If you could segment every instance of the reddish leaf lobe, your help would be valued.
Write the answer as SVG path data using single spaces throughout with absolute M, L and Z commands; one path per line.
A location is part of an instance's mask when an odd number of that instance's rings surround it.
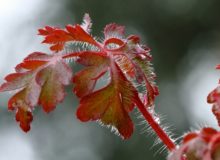
M 88 95 L 84 97 L 80 100 L 80 105 L 77 111 L 77 116 L 80 120 L 84 121 L 95 120 L 101 120 L 101 124 L 102 123 L 106 125 L 110 125 L 115 127 L 123 138 L 126 139 L 130 137 L 132 135 L 133 131 L 133 124 L 129 116 L 129 112 L 133 109 L 134 105 L 134 100 L 137 93 L 133 86 L 124 76 L 120 69 L 116 65 L 116 69 L 113 74 L 112 79 L 112 80 L 109 85 Z
M 64 89 L 64 85 L 68 85 L 72 77 L 72 71 L 60 57 L 60 55 L 49 55 L 42 53 L 38 52 L 31 54 L 20 64 L 16 68 L 17 73 L 11 74 L 5 77 L 6 82 L 0 87 L 0 91 L 20 90 L 9 100 L 8 105 L 8 110 L 16 110 L 16 118 L 20 123 L 20 125 L 24 131 L 28 131 L 30 128 L 30 124 L 32 120 L 32 116 L 31 113 L 34 107 L 38 104 L 42 105 L 44 110 L 48 112 L 54 109 L 57 104 L 61 102 L 64 98 L 65 94 Z
M 39 33 L 38 34 L 45 37 L 45 38 L 42 43 L 50 44 L 51 45 L 50 50 L 57 52 L 61 51 L 64 49 L 65 43 L 70 42 L 78 41 L 82 42 L 86 42 L 94 45 L 98 47 L 99 47 L 99 45 L 96 41 L 89 33 L 91 25 L 91 20 L 88 14 L 87 13 L 84 17 L 83 24 L 81 25 L 75 24 L 77 25 L 67 25 L 65 30 L 58 28 L 54 28 L 46 26 L 45 28 L 41 29 L 38 30 Z
M 72 73 L 69 67 L 63 62 L 57 62 L 57 64 L 56 65 L 52 65 L 40 71 L 37 76 L 37 81 L 42 87 L 41 92 L 38 103 L 43 106 L 44 111 L 48 113 L 49 112 L 53 110 L 56 106 L 56 104 L 62 102 L 65 96 L 64 85 L 67 85 L 72 77 Z
M 32 113 L 29 111 L 27 111 L 21 108 L 20 107 L 17 111 L 16 116 L 16 121 L 20 123 L 20 126 L 24 132 L 28 132 L 30 129 L 30 123 L 32 122 L 33 118 Z

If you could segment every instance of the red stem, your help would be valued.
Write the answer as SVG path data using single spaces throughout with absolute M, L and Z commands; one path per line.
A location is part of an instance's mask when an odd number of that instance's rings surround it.
M 172 140 L 167 134 L 160 126 L 155 120 L 152 116 L 148 111 L 144 105 L 139 98 L 139 96 L 136 100 L 136 104 L 138 108 L 144 117 L 145 119 L 149 124 L 155 132 L 157 135 L 161 140 L 167 147 L 170 151 L 174 150 L 176 147 L 175 143 Z

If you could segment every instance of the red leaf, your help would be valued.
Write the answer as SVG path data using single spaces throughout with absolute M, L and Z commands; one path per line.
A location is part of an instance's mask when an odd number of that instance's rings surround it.
M 83 24 L 81 25 L 75 24 L 77 25 L 68 25 L 67 24 L 66 29 L 54 28 L 46 26 L 45 28 L 37 30 L 40 32 L 38 34 L 45 37 L 45 38 L 43 41 L 43 43 L 49 44 L 51 45 L 50 50 L 57 52 L 61 51 L 63 50 L 66 43 L 69 42 L 76 42 L 74 41 L 86 42 L 95 46 L 99 47 L 99 45 L 96 41 L 89 33 L 91 26 L 91 20 L 88 14 L 85 14 L 83 22 Z
M 122 38 L 124 35 L 124 27 L 114 24 L 106 25 L 105 31 L 104 29 L 105 38 L 103 47 L 100 52 L 85 52 L 79 56 L 78 62 L 87 67 L 74 76 L 73 81 L 75 84 L 74 91 L 77 96 L 81 98 L 79 107 L 77 111 L 77 116 L 81 121 L 99 120 L 106 125 L 110 125 L 117 129 L 122 137 L 129 138 L 133 131 L 133 125 L 128 113 L 133 109 L 135 102 L 135 96 L 137 99 L 137 90 L 133 85 L 133 81 L 137 81 L 142 85 L 147 86 L 143 89 L 143 93 L 148 95 L 142 95 L 147 98 L 142 102 L 146 102 L 147 107 L 153 106 L 156 95 L 158 95 L 158 91 L 155 82 L 154 84 L 155 76 L 149 62 L 151 59 L 148 49 L 139 45 L 139 38 L 136 36 L 131 36 L 126 39 Z M 110 83 L 105 87 L 95 91 L 94 90 L 97 81 L 105 72 L 110 72 Z M 76 33 L 72 27 L 73 31 L 69 30 L 70 33 Z M 129 77 L 129 80 L 126 78 Z
M 77 116 L 80 120 L 84 121 L 93 120 L 101 120 L 102 123 L 106 125 L 111 125 L 115 127 L 119 132 L 122 137 L 126 139 L 130 137 L 133 132 L 133 124 L 129 116 L 129 112 L 133 109 L 134 105 L 134 100 L 137 93 L 135 89 L 132 84 L 128 81 L 121 71 L 119 67 L 115 64 L 113 64 L 112 68 L 114 68 L 111 72 L 112 78 L 111 82 L 107 86 L 88 95 L 84 97 L 80 100 L 80 105 L 77 111 Z
M 48 55 L 44 53 L 34 52 L 36 53 L 31 54 L 26 58 L 25 58 L 23 62 L 16 67 L 18 73 L 14 73 L 9 75 L 5 77 L 6 82 L 0 87 L 0 92 L 20 89 L 9 101 L 8 106 L 9 110 L 17 110 L 16 118 L 20 123 L 20 125 L 24 131 L 28 131 L 30 127 L 30 122 L 32 121 L 32 117 L 31 112 L 38 103 L 43 106 L 43 109 L 48 112 L 55 108 L 55 106 L 63 100 L 65 95 L 64 90 L 64 85 L 68 85 L 72 77 L 72 73 L 70 68 L 65 64 L 62 59 L 62 55 L 56 54 L 52 55 Z
M 110 85 L 89 95 L 85 97 L 80 101 L 80 105 L 77 111 L 77 116 L 81 121 L 96 120 L 100 119 L 103 124 L 108 125 L 112 125 L 117 128 L 119 132 L 125 139 L 130 137 L 133 131 L 133 125 L 131 120 L 128 115 L 128 113 L 125 109 L 125 107 L 129 107 L 123 104 L 118 92 L 114 90 L 114 85 Z
M 67 25 L 66 28 L 69 33 L 71 36 L 75 41 L 79 41 L 86 42 L 92 44 L 96 46 L 98 46 L 97 42 L 84 30 L 81 26 L 77 24 L 78 25 L 71 26 L 73 25 Z

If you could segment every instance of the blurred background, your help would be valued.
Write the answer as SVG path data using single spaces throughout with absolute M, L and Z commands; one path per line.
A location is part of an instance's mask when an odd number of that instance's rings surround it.
M 157 99 L 156 111 L 160 114 L 163 120 L 162 123 L 165 127 L 170 126 L 169 130 L 175 133 L 174 137 L 178 137 L 187 131 L 206 125 L 217 127 L 215 119 L 211 112 L 211 105 L 206 104 L 206 96 L 217 85 L 220 74 L 215 69 L 216 64 L 220 63 L 220 0 L 168 0 L 113 0 L 109 1 L 99 0 L 31 0 L 0 0 L 0 82 L 2 83 L 6 74 L 13 72 L 14 66 L 30 53 L 34 51 L 48 52 L 48 47 L 40 44 L 42 38 L 37 36 L 37 29 L 47 25 L 63 27 L 67 24 L 74 23 L 81 23 L 84 13 L 89 13 L 93 21 L 93 30 L 92 34 L 98 36 L 103 36 L 102 29 L 108 23 L 115 22 L 126 26 L 127 34 L 136 34 L 140 35 L 142 42 L 146 44 L 152 49 L 153 63 L 158 77 L 157 81 L 160 91 L 160 95 Z M 143 125 L 138 124 L 142 121 L 137 118 L 136 110 L 132 114 L 136 128 L 134 135 L 128 140 L 124 141 L 105 128 L 101 127 L 96 122 L 86 123 L 82 123 L 77 120 L 74 115 L 78 102 L 72 93 L 71 86 L 67 89 L 68 95 L 65 99 L 64 103 L 60 104 L 57 109 L 48 115 L 39 108 L 34 111 L 34 120 L 32 124 L 32 130 L 27 134 L 23 133 L 15 122 L 13 113 L 7 111 L 7 101 L 10 97 L 10 93 L 0 93 L 0 160 L 105 160 L 157 160 L 166 159 L 166 151 L 164 151 L 162 145 L 153 145 L 155 139 Z

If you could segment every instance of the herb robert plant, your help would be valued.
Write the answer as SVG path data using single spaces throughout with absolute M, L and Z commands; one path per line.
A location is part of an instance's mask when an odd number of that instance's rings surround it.
M 104 37 L 101 41 L 90 34 L 92 24 L 89 15 L 85 14 L 82 25 L 68 25 L 63 29 L 56 27 L 47 26 L 39 30 L 39 35 L 45 37 L 42 43 L 50 46 L 51 53 L 34 52 L 29 55 L 19 64 L 15 68 L 15 73 L 10 74 L 5 77 L 6 82 L 1 85 L 0 92 L 16 90 L 16 92 L 10 99 L 8 103 L 8 109 L 16 112 L 16 120 L 20 125 L 21 129 L 27 133 L 30 129 L 30 124 L 33 119 L 33 111 L 36 106 L 42 106 L 43 110 L 47 113 L 55 109 L 56 105 L 62 102 L 66 94 L 64 88 L 71 83 L 75 84 L 73 90 L 80 102 L 76 114 L 77 118 L 83 122 L 92 121 L 98 121 L 105 125 L 112 127 L 123 139 L 127 139 L 133 134 L 134 126 L 129 114 L 136 106 L 144 118 L 167 148 L 170 152 L 168 158 L 170 160 L 220 160 L 220 132 L 211 128 L 205 128 L 185 135 L 180 145 L 176 145 L 166 132 L 163 129 L 158 122 L 158 118 L 154 110 L 154 104 L 155 98 L 159 93 L 155 80 L 156 76 L 150 62 L 152 58 L 149 52 L 151 50 L 146 46 L 141 44 L 139 37 L 135 35 L 125 36 L 124 31 L 124 27 L 113 23 L 107 25 L 104 29 Z M 208 95 L 208 102 L 213 104 L 213 112 L 220 122 L 220 89 L 218 87 Z M 85 66 L 81 71 L 75 73 L 68 64 L 73 61 Z M 97 87 L 97 82 L 107 75 L 110 78 L 102 88 Z

